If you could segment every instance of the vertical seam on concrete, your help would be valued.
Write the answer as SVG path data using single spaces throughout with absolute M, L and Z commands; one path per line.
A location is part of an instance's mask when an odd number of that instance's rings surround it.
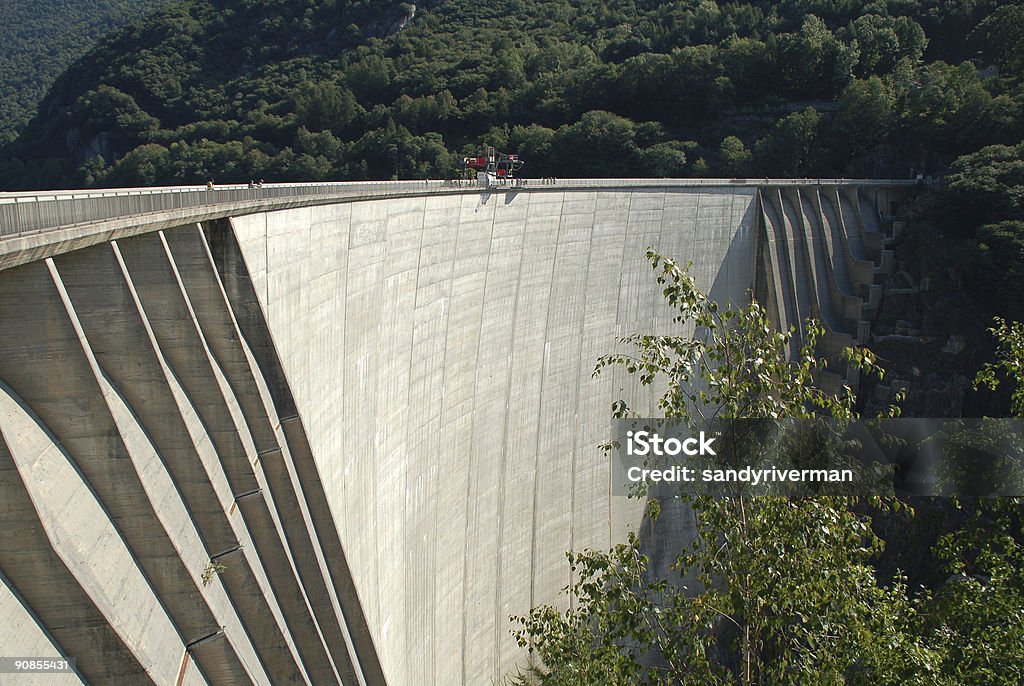
M 752 253 L 749 265 L 751 272 L 755 275 L 748 291 L 749 299 L 753 300 L 756 283 L 756 275 L 759 268 L 759 243 L 762 239 L 760 228 L 760 214 L 761 210 L 760 197 L 760 189 L 755 189 L 750 196 L 744 211 L 744 217 L 751 216 L 752 220 L 752 224 L 746 227 L 746 231 L 752 232 Z
M 343 422 L 348 415 L 348 402 L 349 394 L 344 387 L 345 376 L 343 371 L 347 365 L 347 345 L 348 341 L 347 328 L 349 284 L 351 256 L 352 212 L 352 205 L 346 205 L 347 209 L 344 239 L 344 261 L 341 288 L 342 292 L 341 335 L 341 344 L 340 353 L 343 360 L 342 369 L 341 417 Z M 341 519 L 347 529 L 348 494 L 349 479 L 341 478 Z M 362 609 L 365 620 L 370 615 L 370 609 L 364 595 L 361 597 L 353 574 L 353 586 L 356 590 L 356 594 L 360 599 L 360 603 L 367 603 Z M 344 537 L 347 532 L 339 526 L 340 522 L 335 518 L 334 525 L 338 532 L 339 542 L 344 546 Z M 377 606 L 377 596 L 380 592 L 375 592 L 372 601 Z M 379 607 L 375 617 L 379 622 Z M 342 473 L 344 478 L 344 463 L 342 463 Z M 361 559 L 359 563 L 366 564 Z
M 469 552 L 466 546 L 470 540 L 469 532 L 470 520 L 467 512 L 463 552 L 463 643 L 462 656 L 463 668 L 462 683 L 466 684 L 466 655 L 467 651 L 466 640 L 467 608 L 466 600 L 469 563 Z M 478 332 L 483 330 L 483 324 L 486 318 L 487 288 L 487 280 L 491 259 L 491 248 L 493 244 L 494 226 L 497 210 L 497 197 L 484 190 L 484 196 L 493 195 L 495 206 L 492 211 L 492 218 L 487 249 L 487 258 L 483 272 L 484 283 L 481 290 L 480 307 L 480 322 L 477 328 Z M 475 416 L 470 428 L 470 469 L 467 481 L 467 491 L 466 502 L 470 503 L 474 473 L 479 467 L 475 452 L 474 428 L 476 420 Z M 481 338 L 478 334 L 476 358 L 478 363 L 474 377 L 473 394 L 473 405 L 475 409 L 477 402 L 477 389 L 481 343 Z M 483 201 L 482 206 L 487 204 Z
M 530 608 L 535 607 L 536 562 L 537 552 L 537 505 L 539 481 L 538 477 L 540 460 L 541 423 L 546 375 L 545 374 L 548 364 L 548 338 L 550 329 L 552 306 L 552 293 L 554 286 L 554 275 L 556 271 L 559 241 L 565 192 L 561 192 L 557 224 L 555 231 L 554 252 L 552 256 L 551 268 L 548 287 L 549 291 L 543 336 L 544 340 L 540 372 L 540 385 L 537 401 L 537 427 L 534 457 L 534 469 L 531 545 L 530 602 Z
M 375 605 L 377 626 L 383 631 L 386 621 L 381 609 L 381 569 L 383 562 L 380 555 L 372 555 L 368 565 L 371 570 L 375 591 L 373 601 Z M 369 490 L 370 497 L 369 510 L 372 514 L 369 518 L 369 525 L 371 529 L 371 541 L 379 541 L 379 528 L 387 528 L 380 524 L 381 513 L 378 495 L 378 488 L 375 483 Z M 375 294 L 376 305 L 378 312 L 383 310 L 385 278 L 386 245 L 382 250 L 382 255 L 379 261 L 379 286 Z M 377 449 L 377 436 L 379 432 L 379 417 L 381 410 L 376 395 L 372 400 L 371 415 L 374 419 L 376 429 L 373 438 L 373 444 L 369 446 L 374 458 L 378 458 Z M 379 335 L 381 328 L 381 322 L 378 317 L 374 336 Z M 392 660 L 391 667 L 395 669 L 395 664 Z M 375 471 L 371 477 L 376 479 Z M 357 377 L 357 383 L 362 382 Z M 357 370 L 360 365 L 357 361 Z M 378 285 L 375 281 L 374 286 Z
M 505 495 L 504 480 L 507 475 L 506 468 L 508 460 L 508 430 L 512 391 L 514 384 L 514 358 L 520 290 L 528 226 L 529 194 L 522 194 L 527 207 L 523 222 L 522 237 L 519 252 L 520 256 L 512 307 L 510 345 L 507 366 L 508 379 L 506 385 L 502 434 L 501 466 L 499 478 L 498 527 L 498 543 L 495 563 L 496 573 L 495 602 L 497 620 L 495 624 L 495 642 L 496 658 L 495 679 L 500 680 L 501 649 L 501 627 L 503 620 L 499 613 L 503 574 L 502 555 L 504 524 Z
M 447 345 L 450 334 L 450 320 L 453 311 L 452 307 L 456 264 L 458 251 L 458 240 L 461 223 L 462 196 L 459 196 L 459 211 L 455 218 L 455 235 L 453 244 L 450 275 L 448 281 L 448 305 L 446 310 L 450 318 L 446 320 L 444 342 L 442 356 L 442 389 L 439 418 L 439 425 L 444 427 L 444 401 L 446 385 L 447 355 Z M 434 666 L 430 681 L 436 686 L 437 663 L 436 656 L 436 647 L 437 641 L 431 641 Z M 438 583 L 439 579 L 435 565 L 434 588 L 434 599 L 438 597 Z M 439 507 L 434 509 L 434 530 L 437 531 Z M 433 620 L 433 635 L 438 635 L 436 624 L 437 619 L 436 611 Z M 462 644 L 465 640 L 465 625 L 460 628 L 463 633 Z M 465 659 L 463 654 L 463 674 L 465 670 Z M 440 450 L 438 454 L 439 460 L 442 454 Z M 463 593 L 463 602 L 466 597 Z
M 742 228 L 742 214 L 737 219 L 736 209 L 739 199 L 736 194 L 730 194 L 728 208 L 729 206 L 728 224 L 730 228 L 730 232 L 728 236 L 729 246 L 725 252 L 732 248 L 736 239 Z M 734 281 L 734 271 L 731 262 L 726 262 L 726 296 L 728 300 L 728 294 Z M 748 282 L 752 283 L 755 277 L 754 272 L 750 271 L 750 278 Z
M 588 223 L 588 245 L 582 282 L 582 294 L 581 313 L 578 332 L 578 342 L 576 360 L 576 391 L 573 405 L 574 409 L 572 443 L 572 450 L 570 458 L 570 504 L 569 549 L 575 550 L 575 527 L 577 466 L 577 452 L 580 448 L 577 441 L 579 433 L 579 410 L 583 362 L 582 360 L 587 318 L 587 298 L 589 291 L 588 282 L 593 245 L 594 219 Z M 597 214 L 597 202 L 595 198 L 593 214 L 595 219 Z M 571 607 L 576 602 L 570 593 L 569 601 Z M 570 571 L 570 585 L 572 580 Z
M 664 234 L 665 236 L 665 223 L 666 213 L 665 209 L 666 203 L 666 193 L 662 191 L 661 219 L 660 217 L 658 236 L 656 249 L 661 252 L 665 243 Z M 664 298 L 658 291 L 658 289 L 654 289 L 652 295 L 654 302 L 654 307 L 652 311 L 654 321 L 652 323 L 653 333 L 657 333 L 658 310 L 660 305 L 664 302 Z M 653 278 L 653 271 L 649 278 Z
M 462 616 L 461 683 L 466 684 L 466 662 L 467 584 L 469 528 L 470 515 L 469 511 L 470 495 L 472 491 L 472 466 L 474 461 L 473 446 L 473 425 L 471 420 L 469 428 L 469 451 L 467 463 L 467 474 L 466 497 L 464 501 L 466 505 L 463 538 L 462 598 L 461 610 Z M 475 415 L 476 394 L 475 377 L 471 400 Z M 460 202 L 459 211 L 459 225 L 461 230 L 461 219 L 463 206 Z M 453 262 L 457 267 L 458 253 L 458 242 Z M 479 341 L 477 351 L 479 353 Z
M 700 228 L 700 208 L 702 197 L 702 190 L 698 188 L 696 195 L 694 222 L 694 237 L 691 243 L 691 247 L 690 254 L 687 259 L 688 263 L 694 262 L 696 257 L 696 248 L 699 239 L 698 232 Z
M 505 485 L 504 481 L 505 465 L 505 454 L 504 445 L 508 411 L 508 397 L 511 384 L 511 352 L 505 367 L 510 378 L 506 382 L 506 396 L 504 418 L 502 433 L 502 448 L 498 457 L 499 465 L 497 482 L 496 523 L 495 574 L 495 589 L 493 601 L 495 650 L 493 656 L 493 674 L 496 683 L 500 678 L 500 652 L 497 648 L 500 644 L 500 627 L 502 623 L 500 617 L 501 561 L 502 557 L 503 529 L 502 520 L 505 498 Z M 491 236 L 488 254 L 488 266 L 487 273 L 489 274 L 490 258 L 491 252 L 494 248 L 494 227 L 496 223 L 499 205 L 496 200 L 492 221 Z M 514 314 L 512 324 L 512 340 L 514 340 Z M 485 288 L 485 303 L 486 301 L 486 286 Z
M 409 350 L 408 379 L 409 389 L 413 389 L 413 382 L 414 358 L 416 350 L 416 337 L 417 313 L 419 302 L 419 283 L 421 271 L 426 221 L 426 196 L 423 196 L 420 214 L 421 218 L 419 244 L 417 255 L 417 263 L 413 291 L 413 300 L 411 316 L 412 328 L 409 340 Z M 409 644 L 409 596 L 406 592 L 403 610 L 407 626 L 402 629 L 403 642 L 406 655 L 410 655 Z M 411 527 L 403 527 L 403 547 L 405 556 L 403 574 L 408 574 L 411 568 L 409 554 L 411 547 L 409 539 Z M 406 491 L 403 498 L 403 510 L 407 514 L 410 477 L 409 460 L 407 459 L 404 466 L 405 474 Z M 411 411 L 410 404 L 412 400 L 411 394 L 407 394 L 405 413 L 407 418 L 403 440 L 408 441 L 409 423 Z M 408 664 L 405 671 L 408 675 Z M 433 647 L 430 652 L 433 656 Z
M 267 318 L 269 327 L 270 289 L 270 275 L 269 252 L 269 213 L 265 212 L 259 214 L 262 220 L 263 228 L 264 263 L 265 275 L 264 281 L 265 295 L 265 301 L 267 310 L 265 317 Z M 234 231 L 234 227 L 230 225 L 232 221 L 228 217 L 229 230 Z
M 633 192 L 626 192 L 626 201 L 625 226 L 619 234 L 622 240 L 622 249 L 620 255 L 620 263 L 618 271 L 618 284 L 617 293 L 622 294 L 622 283 L 626 258 L 626 250 L 629 220 Z M 614 537 L 614 502 L 613 493 L 614 489 L 611 472 L 609 470 L 607 509 L 608 540 L 610 544 Z M 620 315 L 619 310 L 621 299 L 616 298 L 615 327 L 617 329 Z M 625 336 L 626 332 L 617 332 L 617 337 Z M 698 209 L 699 207 L 699 189 L 698 191 Z

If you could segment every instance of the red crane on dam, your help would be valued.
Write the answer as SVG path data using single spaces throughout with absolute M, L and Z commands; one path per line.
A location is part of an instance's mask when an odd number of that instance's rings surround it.
M 488 146 L 483 155 L 464 158 L 464 169 L 476 171 L 478 180 L 492 186 L 497 182 L 515 178 L 515 174 L 524 164 L 517 154 L 499 152 L 492 146 Z

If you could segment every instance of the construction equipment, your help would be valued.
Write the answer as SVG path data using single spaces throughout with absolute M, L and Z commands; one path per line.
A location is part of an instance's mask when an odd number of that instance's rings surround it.
M 515 177 L 516 172 L 524 165 L 523 161 L 519 159 L 518 155 L 498 152 L 494 147 L 488 146 L 484 155 L 464 158 L 464 169 L 476 171 L 478 179 L 482 185 L 491 186 L 497 185 Z

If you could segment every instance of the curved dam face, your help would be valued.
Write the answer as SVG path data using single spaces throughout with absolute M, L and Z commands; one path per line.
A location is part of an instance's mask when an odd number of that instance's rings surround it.
M 542 603 L 568 604 L 566 550 L 610 547 L 639 524 L 640 507 L 612 501 L 607 459 L 597 446 L 608 437 L 611 403 L 624 397 L 649 410 L 654 396 L 615 371 L 592 377 L 597 357 L 618 349 L 617 338 L 636 331 L 678 334 L 644 254 L 648 246 L 692 266 L 698 285 L 720 301 L 746 302 L 755 289 L 781 324 L 814 315 L 826 320 L 835 346 L 863 338 L 876 271 L 886 262 L 877 211 L 888 195 L 838 187 L 673 186 L 633 188 L 475 191 L 332 203 L 234 216 L 114 237 L 0 270 L 0 617 L 0 642 L 9 654 L 74 656 L 78 673 L 62 675 L 68 683 L 488 684 L 526 664 L 511 635 L 509 618 Z
M 596 358 L 615 349 L 617 336 L 638 330 L 667 330 L 669 316 L 643 253 L 649 245 L 693 263 L 701 286 L 741 301 L 752 284 L 756 214 L 754 190 L 504 193 L 368 202 L 287 211 L 232 219 L 234 234 L 303 421 L 389 683 L 484 684 L 511 671 L 523 657 L 510 635 L 509 614 L 525 614 L 533 604 L 557 602 L 569 579 L 564 551 L 613 544 L 607 459 L 596 447 L 607 436 L 611 407 L 625 381 L 614 375 L 592 378 Z

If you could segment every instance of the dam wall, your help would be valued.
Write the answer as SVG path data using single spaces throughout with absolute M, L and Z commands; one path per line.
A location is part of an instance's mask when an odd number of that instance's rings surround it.
M 669 317 L 643 253 L 648 246 L 693 264 L 698 284 L 720 298 L 745 302 L 753 273 L 757 203 L 754 189 L 515 193 L 414 198 L 290 210 L 231 219 L 232 227 L 303 423 L 390 684 L 489 684 L 523 663 L 510 633 L 509 614 L 525 615 L 533 604 L 559 602 L 559 591 L 570 582 L 565 550 L 611 546 L 613 530 L 607 459 L 596 446 L 607 437 L 611 405 L 626 382 L 615 373 L 592 377 L 596 358 L 616 349 L 616 337 L 635 331 L 670 332 Z
M 807 315 L 825 318 L 831 346 L 866 338 L 872 300 L 886 266 L 883 216 L 891 206 L 886 185 L 615 183 L 594 187 L 462 190 L 432 187 L 383 196 L 252 199 L 225 198 L 225 204 L 162 208 L 158 214 L 113 218 L 97 223 L 0 238 L 0 384 L 0 611 L 7 622 L 0 635 L 8 654 L 74 656 L 79 667 L 59 683 L 448 685 L 493 683 L 526 663 L 507 619 L 541 603 L 568 604 L 566 549 L 607 548 L 640 524 L 641 505 L 611 498 L 607 459 L 597 445 L 608 438 L 612 402 L 623 398 L 642 411 L 653 411 L 656 390 L 638 387 L 620 371 L 591 375 L 598 356 L 619 350 L 617 338 L 633 332 L 678 333 L 643 252 L 650 246 L 692 267 L 698 285 L 720 301 L 746 302 L 754 290 L 784 327 Z M 106 199 L 88 210 L 107 213 Z

